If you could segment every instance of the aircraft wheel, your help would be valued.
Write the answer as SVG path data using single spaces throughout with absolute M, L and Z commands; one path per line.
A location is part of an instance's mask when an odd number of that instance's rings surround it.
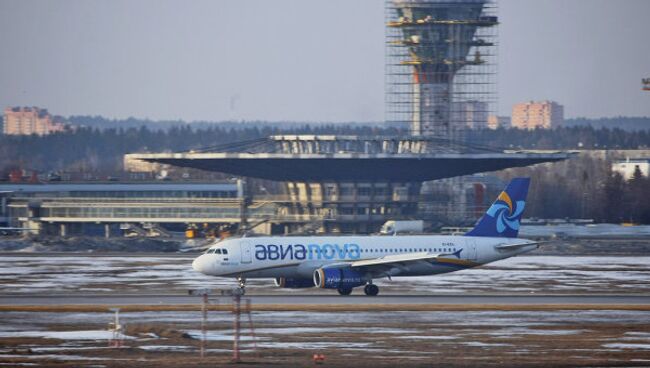
M 379 291 L 379 289 L 376 285 L 372 284 L 367 284 L 364 289 L 365 294 L 368 296 L 374 296 L 378 295 Z
M 337 290 L 340 295 L 342 295 L 346 296 L 351 294 L 352 292 L 352 288 L 338 288 Z

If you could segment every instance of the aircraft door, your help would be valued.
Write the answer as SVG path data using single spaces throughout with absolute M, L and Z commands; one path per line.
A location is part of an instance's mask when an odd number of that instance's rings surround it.
M 250 242 L 248 241 L 241 241 L 240 244 L 241 264 L 247 264 L 252 262 L 252 257 L 251 250 L 252 246 Z
M 477 253 L 476 240 L 474 239 L 466 239 L 467 259 L 470 260 L 476 261 L 477 259 Z

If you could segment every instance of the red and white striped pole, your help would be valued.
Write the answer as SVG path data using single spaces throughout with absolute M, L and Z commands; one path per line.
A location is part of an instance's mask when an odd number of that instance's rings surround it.
M 235 294 L 233 297 L 234 329 L 233 352 L 232 362 L 236 363 L 240 362 L 240 344 L 241 323 L 240 319 L 241 315 L 241 295 Z

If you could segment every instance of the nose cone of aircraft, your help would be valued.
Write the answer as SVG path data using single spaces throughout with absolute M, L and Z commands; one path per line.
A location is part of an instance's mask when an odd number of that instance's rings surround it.
M 211 269 L 210 257 L 206 255 L 201 255 L 194 260 L 192 264 L 192 268 L 196 271 L 205 274 L 210 274 L 212 270 Z

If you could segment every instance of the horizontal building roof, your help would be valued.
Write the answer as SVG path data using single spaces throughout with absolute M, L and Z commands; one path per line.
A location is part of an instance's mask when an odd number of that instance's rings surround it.
M 225 153 L 180 153 L 132 154 L 133 158 L 145 161 L 226 173 L 234 175 L 280 181 L 378 181 L 409 182 L 426 181 L 500 170 L 508 168 L 528 166 L 540 163 L 560 161 L 570 157 L 569 153 L 531 153 L 525 152 L 503 153 L 442 153 L 420 154 L 383 154 L 339 153 L 317 154 L 255 153 Z
M 198 183 L 94 183 L 52 183 L 36 184 L 8 183 L 6 184 L 0 184 L 0 192 L 31 192 L 35 193 L 54 192 L 85 192 L 108 191 L 113 192 L 136 191 L 236 191 L 238 185 L 225 183 L 220 184 Z

